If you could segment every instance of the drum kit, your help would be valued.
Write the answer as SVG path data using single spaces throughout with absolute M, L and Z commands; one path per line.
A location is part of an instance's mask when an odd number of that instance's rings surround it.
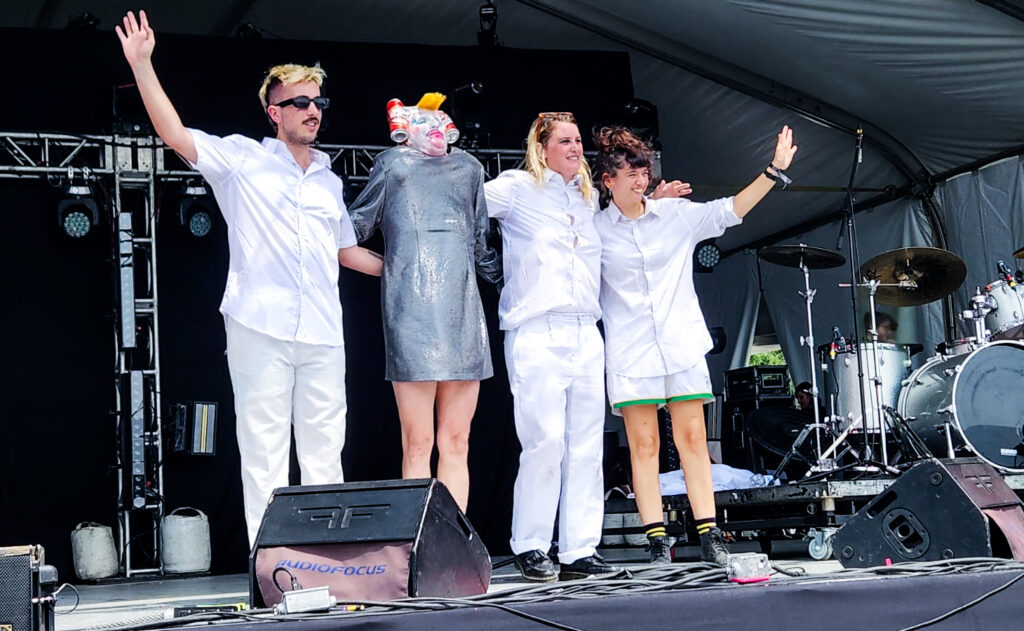
M 827 474 L 840 468 L 898 472 L 893 466 L 901 458 L 976 456 L 1005 471 L 1024 472 L 1024 270 L 1012 271 L 1000 260 L 997 278 L 978 290 L 958 317 L 973 328 L 973 335 L 939 344 L 934 354 L 912 371 L 910 358 L 924 348 L 918 344 L 895 344 L 879 334 L 874 305 L 919 306 L 950 296 L 966 279 L 967 266 L 957 255 L 942 249 L 923 247 L 900 248 L 877 255 L 859 267 L 857 287 L 868 290 L 870 322 L 865 340 L 843 337 L 835 326 L 830 344 L 814 345 L 811 312 L 816 291 L 810 287 L 810 270 L 833 268 L 846 264 L 845 256 L 825 249 L 800 244 L 763 247 L 758 253 L 761 260 L 802 270 L 808 334 L 799 341 L 808 349 L 811 389 L 816 402 L 819 395 L 817 368 L 821 367 L 828 410 L 820 413 L 818 404 L 812 405 L 815 418 L 789 414 L 783 419 L 773 418 L 781 412 L 758 410 L 748 420 L 751 436 L 759 445 L 784 457 L 775 474 L 779 476 L 793 457 L 811 465 L 809 474 Z M 901 454 L 890 461 L 889 446 L 898 448 Z M 1023 247 L 1013 257 L 1024 259 Z M 806 444 L 813 431 L 814 442 Z

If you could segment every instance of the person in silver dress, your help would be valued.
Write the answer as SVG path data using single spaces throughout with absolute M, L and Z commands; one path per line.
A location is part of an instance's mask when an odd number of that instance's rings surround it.
M 436 443 L 439 455 L 437 475 L 464 511 L 467 505 L 469 484 L 467 455 L 471 421 L 475 411 L 480 381 L 493 375 L 486 325 L 475 275 L 495 283 L 501 279 L 501 259 L 487 244 L 488 218 L 483 190 L 484 174 L 482 165 L 465 151 L 449 146 L 459 135 L 447 114 L 436 108 L 444 96 L 427 94 L 416 107 L 406 107 L 394 99 L 388 106 L 393 139 L 403 143 L 377 155 L 367 186 L 349 210 L 358 242 L 363 242 L 380 228 L 385 242 L 382 282 L 382 306 L 386 359 L 385 378 L 393 383 L 402 429 L 403 457 L 402 474 L 405 479 L 431 477 L 430 460 L 434 442 L 434 409 L 437 413 Z

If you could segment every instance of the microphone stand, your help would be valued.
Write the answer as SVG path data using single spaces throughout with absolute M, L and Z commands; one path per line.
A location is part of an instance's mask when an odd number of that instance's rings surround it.
M 859 281 L 858 276 L 860 265 L 858 253 L 856 227 L 854 219 L 854 210 L 855 202 L 853 191 L 856 176 L 862 157 L 863 129 L 858 127 L 856 138 L 856 147 L 852 163 L 851 171 L 847 189 L 847 205 L 843 212 L 844 222 L 849 234 L 849 254 L 848 259 L 850 266 L 850 296 L 853 313 L 854 334 L 851 340 L 856 350 L 859 398 L 865 449 L 863 453 L 866 460 L 872 460 L 873 453 L 867 416 L 867 403 L 864 388 L 864 364 L 861 351 L 863 346 L 857 334 L 857 326 L 859 310 L 857 293 Z M 843 237 L 840 231 L 839 240 Z

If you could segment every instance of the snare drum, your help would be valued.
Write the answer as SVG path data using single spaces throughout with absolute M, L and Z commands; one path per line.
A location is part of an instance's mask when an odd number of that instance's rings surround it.
M 1016 339 L 1024 339 L 1024 287 L 1016 283 L 1012 286 L 1004 280 L 997 280 L 987 285 L 984 290 L 988 297 L 993 310 L 985 316 L 985 324 L 993 340 Z
M 983 346 L 971 352 L 958 355 L 935 355 L 910 376 L 899 396 L 898 411 L 936 457 L 948 457 L 949 447 L 953 447 L 955 455 L 973 453 L 997 467 L 1014 471 L 1024 471 L 1024 376 L 1024 344 L 1013 341 L 1000 341 Z
M 877 355 L 879 375 L 881 383 L 881 406 L 896 407 L 902 384 L 910 372 L 910 349 L 904 345 L 876 342 L 850 346 L 848 350 L 837 354 L 830 362 L 830 373 L 825 380 L 825 394 L 835 396 L 835 414 L 840 417 L 839 424 L 841 430 L 847 429 L 861 414 L 860 389 L 858 385 L 858 351 L 863 364 L 865 401 L 868 419 L 859 426 L 858 431 L 878 432 L 880 414 L 875 413 L 876 402 L 873 382 L 870 378 L 874 369 L 874 359 Z

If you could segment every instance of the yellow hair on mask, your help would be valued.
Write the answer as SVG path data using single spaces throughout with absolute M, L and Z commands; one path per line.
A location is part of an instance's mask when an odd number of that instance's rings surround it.
M 441 104 L 446 100 L 446 96 L 440 93 L 434 92 L 430 93 L 425 93 L 417 104 L 417 107 L 424 110 L 438 110 Z

